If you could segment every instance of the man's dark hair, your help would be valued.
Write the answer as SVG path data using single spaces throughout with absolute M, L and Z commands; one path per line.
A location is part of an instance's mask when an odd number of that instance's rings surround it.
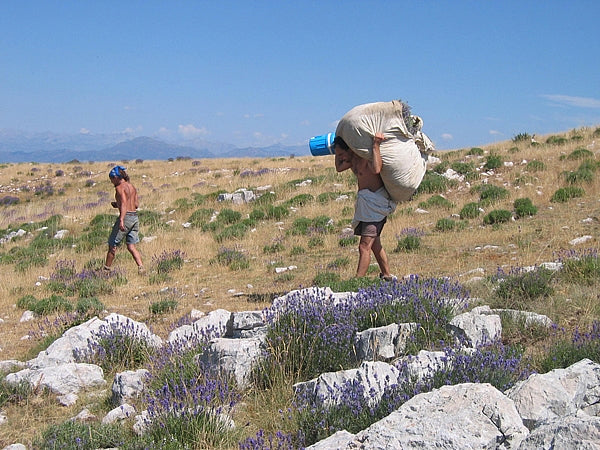
M 334 149 L 337 145 L 338 146 L 344 150 L 348 151 L 350 148 L 347 144 L 340 136 L 336 136 L 334 139 Z

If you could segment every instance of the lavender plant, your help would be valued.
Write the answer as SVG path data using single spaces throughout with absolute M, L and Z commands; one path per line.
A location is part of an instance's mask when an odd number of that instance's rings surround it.
M 551 344 L 547 346 L 546 350 L 539 359 L 538 364 L 540 372 L 546 372 L 558 368 L 565 368 L 585 358 L 590 359 L 596 363 L 600 363 L 600 322 L 594 321 L 586 331 L 576 327 L 569 337 L 565 329 L 555 326 L 553 329 L 553 336 Z
M 88 341 L 88 345 L 86 349 L 77 353 L 74 358 L 78 361 L 99 365 L 105 372 L 112 373 L 118 370 L 126 370 L 139 368 L 148 361 L 154 349 L 145 337 L 129 318 L 125 322 L 119 321 L 112 321 L 100 327 L 98 331 L 92 332 L 92 336 Z
M 228 379 L 219 377 L 199 363 L 197 358 L 205 349 L 211 339 L 219 336 L 214 328 L 202 330 L 185 340 L 176 340 L 165 345 L 152 355 L 146 365 L 150 374 L 148 380 L 149 390 L 144 400 L 148 413 L 147 423 L 149 436 L 153 442 L 167 442 L 175 448 L 212 448 L 223 442 L 233 441 L 237 437 L 230 427 L 229 417 L 240 396 Z
M 406 252 L 415 251 L 419 249 L 421 244 L 421 239 L 426 233 L 422 230 L 414 228 L 406 228 L 400 231 L 402 232 L 397 236 L 397 245 L 393 252 Z

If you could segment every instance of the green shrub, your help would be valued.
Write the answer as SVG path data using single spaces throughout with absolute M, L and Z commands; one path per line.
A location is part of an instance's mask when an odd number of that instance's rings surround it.
M 347 237 L 343 237 L 338 240 L 338 245 L 341 247 L 350 247 L 354 246 L 358 244 L 358 237 L 356 236 L 351 236 Z
M 533 205 L 532 201 L 528 198 L 520 198 L 515 200 L 513 205 L 515 210 L 516 218 L 520 218 L 537 214 L 538 208 Z
M 559 273 L 564 280 L 569 283 L 582 284 L 590 286 L 596 283 L 600 280 L 600 261 L 595 250 L 587 251 L 571 254 L 566 258 L 561 258 L 562 267 Z
M 249 261 L 246 255 L 242 251 L 234 249 L 222 248 L 218 252 L 218 253 L 214 258 L 209 261 L 210 264 L 218 264 L 229 267 L 230 270 L 241 270 L 249 268 Z
M 96 297 L 91 297 L 87 298 L 82 298 L 78 299 L 75 308 L 76 312 L 81 315 L 86 317 L 99 314 L 101 312 L 105 309 L 105 305 Z
M 335 283 L 339 282 L 341 279 L 341 277 L 337 272 L 320 272 L 313 278 L 312 283 L 315 286 L 324 287 L 328 287 Z
M 527 163 L 526 168 L 528 170 L 533 172 L 542 171 L 546 169 L 546 165 L 542 161 L 536 160 L 532 160 Z
M 241 220 L 242 214 L 238 211 L 233 210 L 228 208 L 223 208 L 219 213 L 216 219 L 219 223 L 228 225 L 237 223 Z
M 588 158 L 593 159 L 595 154 L 591 151 L 583 147 L 579 147 L 570 153 L 566 158 L 567 160 L 571 160 L 588 159 Z
M 450 231 L 455 229 L 459 226 L 455 220 L 448 218 L 441 218 L 436 222 L 435 229 L 438 231 Z
M 510 221 L 512 217 L 512 213 L 507 210 L 503 210 L 495 210 L 491 211 L 483 217 L 483 223 L 487 225 L 494 224 L 504 223 Z
M 162 299 L 151 303 L 149 307 L 149 312 L 154 315 L 164 314 L 168 312 L 173 312 L 177 308 L 178 304 L 177 300 L 173 299 Z
M 34 296 L 28 295 L 21 298 L 17 301 L 17 306 L 20 308 L 25 308 L 33 312 L 38 315 L 45 315 L 58 312 L 66 312 L 73 311 L 74 307 L 73 304 L 63 297 L 55 294 L 48 297 L 37 300 Z
M 258 221 L 266 219 L 266 214 L 264 210 L 255 208 L 250 212 L 249 217 L 251 220 Z
M 485 206 L 496 202 L 506 198 L 509 196 L 509 191 L 505 188 L 489 184 L 479 186 L 474 190 L 479 191 L 480 199 L 480 203 Z
M 591 170 L 587 169 L 579 169 L 576 171 L 569 171 L 563 172 L 566 182 L 570 184 L 576 184 L 585 182 L 590 184 L 594 179 L 594 174 Z
M 317 196 L 317 201 L 320 203 L 326 203 L 333 200 L 337 199 L 340 195 L 339 193 L 329 192 L 323 192 Z
M 438 207 L 448 209 L 454 208 L 454 204 L 442 196 L 440 195 L 435 195 L 431 197 L 426 201 L 419 203 L 419 207 L 424 209 L 432 207 Z
M 314 201 L 314 196 L 310 194 L 300 194 L 294 197 L 293 197 L 285 202 L 284 205 L 290 207 L 301 207 L 306 205 Z
M 132 441 L 125 427 L 120 424 L 103 424 L 98 422 L 89 424 L 76 421 L 67 421 L 62 423 L 50 425 L 43 430 L 40 436 L 35 439 L 33 448 L 46 450 L 63 448 L 82 449 L 113 448 L 121 447 L 128 439 Z
M 504 302 L 510 302 L 510 307 L 518 309 L 525 309 L 531 301 L 540 298 L 546 298 L 553 294 L 554 290 L 551 283 L 555 273 L 543 267 L 538 267 L 533 270 L 524 270 L 519 268 L 513 269 L 507 273 L 501 270 L 492 278 L 497 283 L 497 287 L 494 292 L 496 296 Z
M 190 223 L 192 227 L 197 228 L 201 228 L 210 221 L 214 213 L 214 210 L 205 208 L 203 208 L 193 212 L 191 216 L 188 218 L 188 222 Z
M 314 249 L 315 248 L 320 248 L 325 246 L 325 242 L 322 236 L 314 236 L 309 239 L 307 244 L 308 248 Z
M 327 264 L 327 266 L 326 266 L 328 270 L 337 270 L 343 267 L 347 267 L 350 263 L 350 259 L 347 257 L 340 257 Z
M 215 236 L 215 240 L 220 243 L 226 240 L 231 240 L 240 239 L 244 237 L 248 231 L 254 224 L 250 219 L 245 219 L 247 220 L 241 222 L 230 225 L 224 228 L 220 233 Z
M 18 384 L 7 383 L 4 377 L 1 377 L 0 382 L 0 408 L 2 408 L 8 404 L 19 405 L 24 403 L 30 399 L 33 396 L 34 392 L 32 385 L 26 380 L 21 380 Z
M 470 181 L 475 180 L 479 178 L 479 173 L 475 170 L 475 166 L 473 162 L 455 162 L 451 164 L 451 169 L 459 174 L 464 176 L 466 181 Z
M 289 216 L 289 209 L 284 206 L 278 206 L 268 205 L 265 209 L 265 213 L 267 218 L 269 219 L 278 221 L 285 217 Z
M 306 253 L 306 249 L 304 247 L 300 246 L 295 246 L 291 249 L 290 254 L 290 256 L 294 256 L 304 254 Z
M 573 198 L 578 198 L 584 196 L 585 192 L 582 188 L 574 186 L 566 186 L 568 187 L 560 188 L 554 192 L 550 200 L 551 202 L 560 203 L 564 203 Z
M 550 145 L 563 145 L 567 143 L 568 143 L 568 141 L 565 137 L 559 136 L 551 136 L 546 139 L 546 143 Z
M 263 253 L 268 254 L 272 254 L 280 252 L 284 250 L 285 249 L 282 243 L 280 242 L 276 242 L 274 243 L 269 245 L 265 245 L 263 248 Z
M 472 147 L 467 153 L 467 155 L 476 156 L 481 156 L 484 154 L 484 150 L 482 148 L 476 147 Z
M 503 160 L 501 156 L 493 154 L 487 156 L 486 161 L 484 165 L 484 169 L 489 170 L 491 170 L 499 168 L 503 166 Z
M 476 202 L 471 202 L 464 205 L 459 214 L 461 219 L 465 220 L 466 219 L 473 219 L 479 216 L 480 212 L 480 208 L 478 203 Z
M 416 192 L 419 194 L 423 193 L 425 194 L 442 193 L 446 192 L 448 188 L 455 185 L 457 183 L 453 180 L 452 182 L 445 177 L 434 172 L 430 171 L 426 171 L 424 177 L 419 186 Z
M 259 205 L 265 205 L 272 204 L 276 199 L 276 194 L 272 192 L 268 192 L 263 194 L 255 199 L 255 203 Z
M 532 137 L 530 134 L 526 133 L 519 133 L 512 138 L 512 142 L 516 143 L 527 142 L 531 142 Z

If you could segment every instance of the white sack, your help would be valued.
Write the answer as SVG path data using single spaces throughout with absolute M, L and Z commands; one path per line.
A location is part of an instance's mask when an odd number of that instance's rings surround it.
M 341 118 L 336 130 L 336 136 L 340 136 L 357 155 L 368 160 L 372 160 L 373 137 L 379 132 L 383 133 L 385 140 L 381 143 L 380 148 L 383 166 L 381 176 L 387 190 L 394 201 L 399 202 L 409 200 L 422 181 L 426 168 L 427 154 L 435 149 L 431 141 L 421 130 L 422 120 L 417 116 L 411 116 L 408 107 L 398 100 L 388 102 L 381 102 L 365 104 L 354 107 Z

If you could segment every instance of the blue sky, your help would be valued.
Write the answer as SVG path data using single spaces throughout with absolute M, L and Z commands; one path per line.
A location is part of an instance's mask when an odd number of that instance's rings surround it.
M 307 144 L 310 137 L 335 130 L 336 122 L 352 107 L 364 103 L 402 98 L 424 119 L 424 129 L 439 149 L 464 148 L 509 139 L 519 133 L 546 134 L 600 124 L 600 2 L 595 0 L 495 1 L 364 1 L 273 1 L 173 1 L 3 0 L 0 4 L 0 129 L 77 134 L 126 132 L 134 136 L 153 136 L 176 142 L 194 138 L 243 146 L 292 145 Z

